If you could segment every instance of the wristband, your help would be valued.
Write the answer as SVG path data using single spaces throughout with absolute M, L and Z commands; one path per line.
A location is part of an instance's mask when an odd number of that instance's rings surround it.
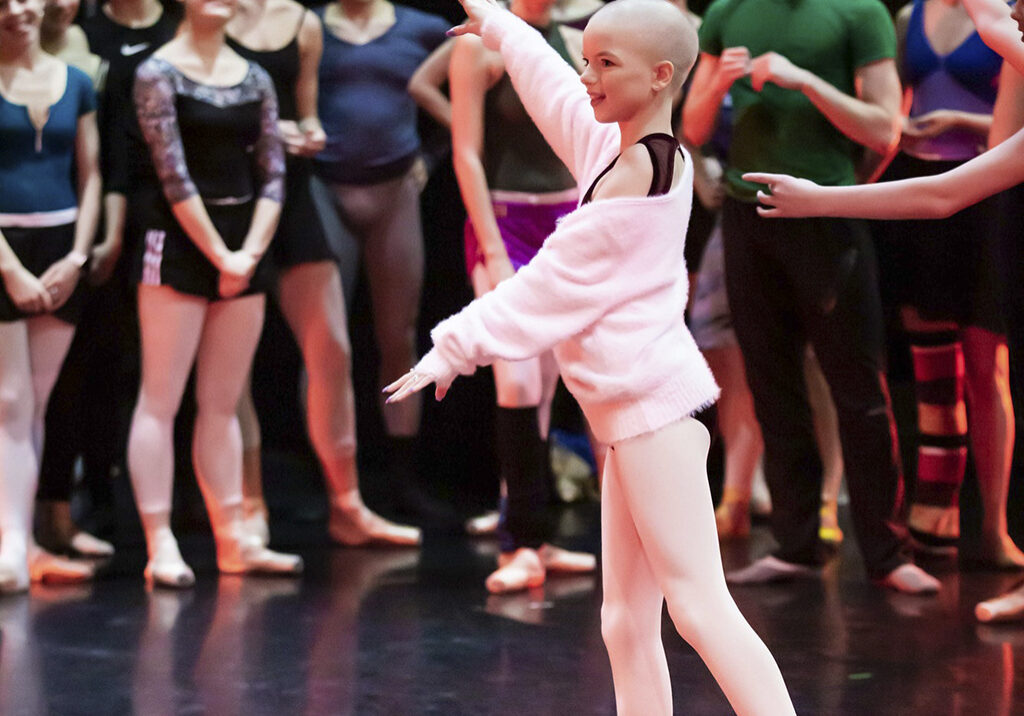
M 88 256 L 81 252 L 73 250 L 66 255 L 65 259 L 72 263 L 77 268 L 81 270 L 88 260 Z

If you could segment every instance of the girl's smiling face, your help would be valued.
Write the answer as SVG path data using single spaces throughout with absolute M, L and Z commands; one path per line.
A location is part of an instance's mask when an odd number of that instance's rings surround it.
M 639 47 L 633 47 L 628 34 L 616 31 L 606 23 L 599 22 L 600 16 L 595 16 L 584 32 L 583 43 L 583 54 L 586 67 L 580 78 L 586 88 L 597 120 L 603 123 L 620 122 L 631 118 L 650 101 L 654 90 L 652 84 L 654 73 L 650 63 Z
M 41 24 L 45 6 L 45 0 L 0 0 L 0 45 L 9 44 L 13 46 L 27 44 L 38 41 L 40 24 Z

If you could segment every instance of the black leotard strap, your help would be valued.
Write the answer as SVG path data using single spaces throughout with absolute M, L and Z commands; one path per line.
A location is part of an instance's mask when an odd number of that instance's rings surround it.
M 637 143 L 645 146 L 651 158 L 653 171 L 651 184 L 647 196 L 651 197 L 666 194 L 671 190 L 674 177 L 674 165 L 676 153 L 683 157 L 681 148 L 677 140 L 670 135 L 663 133 L 657 133 L 643 136 Z M 582 204 L 590 203 L 596 185 L 615 165 L 619 157 L 617 156 L 594 180 L 585 195 Z

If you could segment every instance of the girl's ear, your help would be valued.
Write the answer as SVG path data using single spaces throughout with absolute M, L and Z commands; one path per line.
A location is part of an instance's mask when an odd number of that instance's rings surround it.
M 663 60 L 655 65 L 654 69 L 653 88 L 656 91 L 660 91 L 671 85 L 673 79 L 675 75 L 675 68 L 672 62 L 667 60 Z

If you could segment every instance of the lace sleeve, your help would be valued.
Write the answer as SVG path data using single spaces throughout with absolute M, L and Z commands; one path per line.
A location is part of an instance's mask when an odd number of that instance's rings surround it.
M 282 142 L 278 132 L 278 104 L 273 84 L 268 74 L 261 67 L 255 67 L 258 87 L 262 98 L 261 119 L 261 134 L 255 148 L 259 170 L 261 174 L 262 183 L 259 193 L 259 197 L 282 202 L 284 197 L 285 155 Z
M 151 153 L 154 166 L 168 201 L 173 205 L 197 195 L 198 191 L 189 174 L 186 162 L 178 124 L 175 103 L 175 90 L 173 80 L 162 68 L 159 60 L 151 58 L 140 65 L 137 71 L 134 86 L 134 100 L 141 130 Z

